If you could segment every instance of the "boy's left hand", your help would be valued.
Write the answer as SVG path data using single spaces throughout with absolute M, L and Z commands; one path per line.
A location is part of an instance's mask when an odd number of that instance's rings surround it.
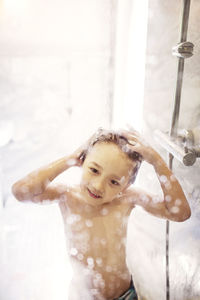
M 147 143 L 144 139 L 140 134 L 140 133 L 134 130 L 122 130 L 121 133 L 129 142 L 128 146 L 129 146 L 131 150 L 137 152 L 142 156 L 145 161 L 151 164 L 154 164 L 158 157 L 158 153 L 149 145 Z

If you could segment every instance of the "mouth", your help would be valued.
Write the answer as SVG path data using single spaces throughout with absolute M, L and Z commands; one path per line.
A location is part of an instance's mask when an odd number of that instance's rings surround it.
M 102 198 L 102 197 L 92 192 L 87 188 L 87 190 L 90 196 L 96 199 L 98 198 Z

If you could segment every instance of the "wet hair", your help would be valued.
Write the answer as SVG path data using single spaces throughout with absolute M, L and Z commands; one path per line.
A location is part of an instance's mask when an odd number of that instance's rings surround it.
M 135 162 L 136 162 L 136 166 L 133 168 L 129 183 L 133 184 L 135 180 L 141 164 L 143 160 L 143 158 L 138 152 L 130 150 L 130 147 L 127 146 L 131 144 L 123 135 L 116 131 L 110 131 L 100 128 L 95 134 L 90 142 L 90 143 L 87 149 L 79 156 L 83 163 L 90 149 L 96 144 L 101 142 L 112 143 L 116 144 L 127 156 L 130 159 Z

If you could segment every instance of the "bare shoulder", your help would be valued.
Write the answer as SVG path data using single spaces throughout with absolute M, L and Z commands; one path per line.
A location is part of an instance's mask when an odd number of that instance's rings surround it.
M 123 202 L 128 204 L 130 207 L 134 208 L 136 204 L 137 206 L 139 202 L 140 203 L 141 200 L 145 201 L 149 196 L 149 194 L 142 189 L 140 188 L 131 188 L 133 187 L 129 188 L 124 192 L 122 196 L 122 200 Z
M 73 211 L 80 208 L 81 203 L 83 202 L 82 199 L 80 188 L 80 186 L 78 185 L 74 185 L 72 186 L 68 186 L 67 188 L 65 187 L 63 194 L 61 190 L 61 194 L 59 200 L 59 205 L 61 209 L 61 211 L 65 210 L 68 208 L 70 208 L 71 211 Z

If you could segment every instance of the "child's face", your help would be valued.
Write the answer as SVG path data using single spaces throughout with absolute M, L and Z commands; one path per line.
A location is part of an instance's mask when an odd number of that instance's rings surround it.
M 85 199 L 87 203 L 95 206 L 104 203 L 108 203 L 112 201 L 119 193 L 126 189 L 129 185 L 130 177 L 132 174 L 133 169 L 137 163 L 127 157 L 117 145 L 112 143 L 101 142 L 94 145 L 90 152 L 87 155 L 82 167 L 83 169 L 82 177 L 81 182 L 81 188 Z

